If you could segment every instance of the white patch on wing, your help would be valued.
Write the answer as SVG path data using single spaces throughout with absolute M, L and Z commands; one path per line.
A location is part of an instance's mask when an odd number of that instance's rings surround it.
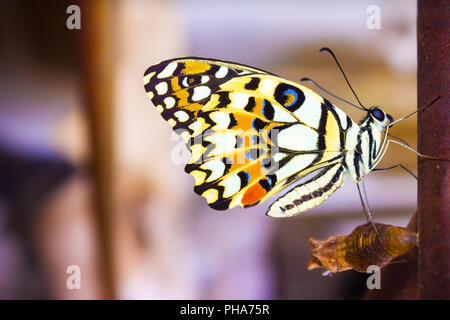
M 171 97 L 168 97 L 164 99 L 164 103 L 165 103 L 167 109 L 172 109 L 170 108 L 174 107 L 176 101 L 175 98 Z
M 225 112 L 217 111 L 219 112 L 214 112 L 210 114 L 210 118 L 217 124 L 213 127 L 216 129 L 227 129 L 230 123 L 230 114 L 229 114 Z
M 314 96 L 305 92 L 305 100 L 301 107 L 293 113 L 303 122 L 309 126 L 316 129 L 319 127 L 320 119 L 322 113 L 321 102 L 317 100 Z
M 172 76 L 178 64 L 179 63 L 174 62 L 170 62 L 163 70 L 163 71 L 158 74 L 157 78 L 159 79 L 168 77 Z
M 225 77 L 226 76 L 228 72 L 228 68 L 223 66 L 221 66 L 218 70 L 215 75 L 215 77 L 220 79 L 221 78 Z
M 283 108 L 275 104 L 272 104 L 274 109 L 274 116 L 273 121 L 282 122 L 296 122 L 297 120 L 288 112 Z
M 241 92 L 238 92 L 231 94 L 231 106 L 242 109 L 248 104 L 249 96 L 246 94 Z
M 198 86 L 200 87 L 195 87 L 193 90 L 192 100 L 194 101 L 198 101 L 206 98 L 211 94 L 211 90 L 209 87 L 205 86 Z
M 272 157 L 275 162 L 279 162 L 287 156 L 287 154 L 286 153 L 278 152 L 276 153 L 272 156 Z
M 278 181 L 280 181 L 301 171 L 309 166 L 316 157 L 318 155 L 314 154 L 306 154 L 302 155 L 299 155 L 295 156 L 288 162 L 283 166 L 276 172 L 277 180 Z
M 304 125 L 300 124 L 296 124 L 287 128 L 280 130 L 277 137 L 278 145 L 279 147 L 288 149 L 296 151 L 300 151 L 317 150 L 318 133 L 312 129 Z
M 168 84 L 165 82 L 161 82 L 155 86 L 155 88 L 157 91 L 158 95 L 162 95 L 166 93 L 167 93 L 168 89 Z
M 210 78 L 208 77 L 210 76 L 204 75 L 201 77 L 201 84 L 204 84 L 208 82 Z
M 224 134 L 219 134 L 208 136 L 204 139 L 216 145 L 215 149 L 211 151 L 210 155 L 216 155 L 232 151 L 233 150 L 236 143 L 236 138 L 234 134 L 232 133 L 228 133 Z
M 271 96 L 274 94 L 274 90 L 277 84 L 277 83 L 275 80 L 271 79 L 262 79 L 261 83 L 260 83 L 258 91 L 266 95 Z
M 211 174 L 206 181 L 207 182 L 213 181 L 217 179 L 223 175 L 224 173 L 225 168 L 225 164 L 220 160 L 212 160 L 214 161 L 209 161 L 201 165 L 200 168 L 203 169 L 212 170 Z
M 180 122 L 185 122 L 189 119 L 189 115 L 184 111 L 181 110 L 176 112 L 175 111 L 174 116 L 177 117 Z
M 193 121 L 188 127 L 190 129 L 195 133 L 195 132 L 198 128 L 200 125 L 199 121 L 197 120 Z
M 224 197 L 229 197 L 237 193 L 240 189 L 241 184 L 241 180 L 238 175 L 233 175 L 229 177 L 221 182 L 221 186 L 222 184 L 225 188 L 224 193 Z
M 339 119 L 339 121 L 343 130 L 346 130 L 347 128 L 347 115 L 341 110 L 338 107 L 334 106 L 333 105 L 334 109 L 338 115 Z
M 239 75 L 244 75 L 252 73 L 251 72 L 247 70 L 243 70 L 236 73 Z

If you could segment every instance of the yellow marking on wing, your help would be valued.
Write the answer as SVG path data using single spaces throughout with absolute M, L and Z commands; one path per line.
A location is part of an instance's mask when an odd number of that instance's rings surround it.
M 201 195 L 207 199 L 205 200 L 209 203 L 212 203 L 218 200 L 218 191 L 215 189 L 210 189 L 206 191 Z
M 182 71 L 183 74 L 194 74 L 203 73 L 211 68 L 211 65 L 207 63 L 198 61 L 187 61 L 186 60 L 184 69 Z
M 181 88 L 179 85 L 179 78 L 177 77 L 175 77 L 171 79 L 171 86 L 173 91 L 177 91 L 182 89 Z
M 177 107 L 180 108 L 181 108 L 189 104 L 188 100 L 189 94 L 187 90 L 180 90 L 176 92 L 174 92 L 174 95 L 179 98 L 178 102 Z
M 155 74 L 155 72 L 152 72 L 143 77 L 143 80 L 144 84 L 147 84 L 150 80 Z
M 325 137 L 325 143 L 326 149 L 335 149 L 336 146 L 340 147 L 340 129 L 336 119 L 330 111 L 328 111 L 328 113 L 326 125 L 325 130 L 326 128 Z
M 205 172 L 197 170 L 195 170 L 189 173 L 194 177 L 195 181 L 195 185 L 197 186 L 202 184 L 206 181 L 205 180 L 207 174 Z
M 190 138 L 190 134 L 186 131 L 182 131 L 180 135 L 185 143 L 189 143 L 188 142 Z
M 191 164 L 195 163 L 200 160 L 206 149 L 205 147 L 204 147 L 200 144 L 195 144 L 190 147 L 191 151 L 191 158 L 189 162 L 189 164 Z
M 168 119 L 167 121 L 171 127 L 174 127 L 176 125 L 176 121 L 173 119 Z
M 184 109 L 192 112 L 196 114 L 199 110 L 203 108 L 203 105 L 202 105 L 198 103 L 194 103 L 184 106 Z

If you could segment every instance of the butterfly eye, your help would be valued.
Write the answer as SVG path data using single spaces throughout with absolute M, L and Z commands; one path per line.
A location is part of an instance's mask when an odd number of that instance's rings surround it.
M 381 122 L 384 121 L 385 117 L 385 116 L 384 112 L 380 109 L 376 107 L 372 109 L 371 113 L 373 117 L 377 120 Z

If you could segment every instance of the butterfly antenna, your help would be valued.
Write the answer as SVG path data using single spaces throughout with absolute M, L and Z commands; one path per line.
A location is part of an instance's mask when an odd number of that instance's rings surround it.
M 337 99 L 346 103 L 360 110 L 366 110 L 344 99 L 337 96 L 324 88 L 316 82 L 309 78 L 305 77 L 300 80 L 301 81 L 307 81 L 312 83 L 320 89 L 330 95 Z
M 404 120 L 408 118 L 416 113 L 418 113 L 425 110 L 430 107 L 441 98 L 441 96 L 437 96 L 432 102 L 427 105 L 424 105 L 420 107 L 416 110 L 405 116 L 398 119 L 391 123 L 390 123 L 388 127 L 390 127 L 394 124 L 400 121 Z
M 319 52 L 327 51 L 331 56 L 332 56 L 340 70 L 346 81 L 348 85 L 359 104 L 365 111 L 370 110 L 364 106 L 361 102 L 353 88 L 350 83 L 346 75 L 336 57 L 332 50 L 326 47 L 324 47 L 319 50 Z

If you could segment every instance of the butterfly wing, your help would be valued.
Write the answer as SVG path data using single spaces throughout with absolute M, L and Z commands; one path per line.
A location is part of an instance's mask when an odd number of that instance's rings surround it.
M 191 159 L 184 170 L 195 178 L 194 192 L 205 197 L 212 209 L 223 210 L 237 206 L 247 207 L 258 204 L 312 172 L 342 162 L 345 130 L 353 121 L 339 109 L 309 89 L 261 70 L 226 62 L 190 58 L 170 60 L 149 68 L 144 77 L 147 92 L 162 115 L 175 130 L 183 130 L 182 136 L 192 153 Z
M 225 61 L 194 57 L 186 57 L 167 60 L 148 68 L 144 74 L 144 86 L 148 95 L 162 116 L 177 133 L 187 142 L 193 131 L 191 126 L 196 119 L 198 111 L 208 102 L 211 96 L 219 87 L 222 84 L 233 78 L 246 74 L 270 74 L 269 72 L 243 65 L 240 65 Z

